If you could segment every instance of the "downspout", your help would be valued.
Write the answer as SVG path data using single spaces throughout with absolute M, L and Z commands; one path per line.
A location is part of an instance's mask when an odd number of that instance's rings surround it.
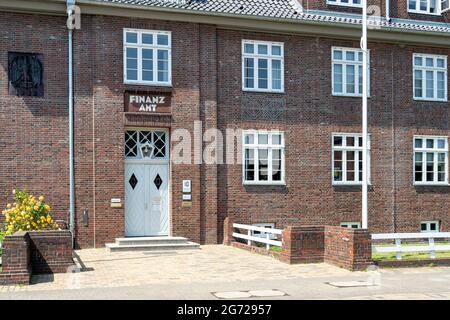
M 69 207 L 69 226 L 72 237 L 72 246 L 75 247 L 75 193 L 74 170 L 74 112 L 73 89 L 73 30 L 72 17 L 75 0 L 67 0 L 67 8 L 68 20 L 67 24 L 68 30 L 68 89 L 69 125 L 69 194 L 70 192 L 69 199 L 70 204 Z
M 386 4 L 384 5 L 386 5 L 385 10 L 386 8 L 386 19 L 389 23 L 391 19 L 390 14 L 390 0 L 386 0 Z

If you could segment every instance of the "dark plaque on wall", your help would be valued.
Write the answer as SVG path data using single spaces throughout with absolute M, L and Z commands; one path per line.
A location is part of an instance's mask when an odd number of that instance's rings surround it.
M 9 52 L 8 55 L 8 71 L 9 93 L 10 95 L 25 96 L 33 96 L 40 97 L 44 96 L 43 69 L 43 59 L 42 54 Z
M 125 92 L 124 110 L 125 112 L 144 113 L 171 113 L 171 93 L 135 92 Z

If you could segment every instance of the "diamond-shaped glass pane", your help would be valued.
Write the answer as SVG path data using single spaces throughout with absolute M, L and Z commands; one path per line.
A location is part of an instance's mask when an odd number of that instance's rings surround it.
M 138 182 L 138 180 L 134 174 L 132 174 L 132 176 L 130 178 L 129 182 L 133 190 L 134 190 Z
M 163 182 L 159 174 L 158 174 L 155 179 L 154 181 L 155 185 L 159 191 L 161 185 L 162 185 Z

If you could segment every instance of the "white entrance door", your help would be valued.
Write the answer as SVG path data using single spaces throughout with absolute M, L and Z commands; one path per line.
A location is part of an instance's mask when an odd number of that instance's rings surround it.
M 168 165 L 126 164 L 126 171 L 125 180 L 126 184 L 125 217 L 125 232 L 126 236 L 147 236 L 168 235 Z
M 168 131 L 162 130 L 126 130 L 125 136 L 125 236 L 133 237 L 140 236 L 157 236 L 168 235 L 169 231 L 169 172 Z

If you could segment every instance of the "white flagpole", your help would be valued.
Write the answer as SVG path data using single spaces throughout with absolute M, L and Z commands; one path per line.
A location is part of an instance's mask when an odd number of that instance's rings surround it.
M 363 0 L 363 9 L 362 32 L 361 46 L 363 53 L 363 64 L 362 107 L 362 128 L 363 150 L 362 155 L 363 159 L 362 178 L 362 228 L 367 230 L 368 226 L 368 161 L 367 163 L 368 155 L 368 145 L 367 141 L 368 133 L 368 121 L 367 119 L 368 115 L 367 108 L 368 92 L 367 88 L 368 80 L 368 58 L 367 31 L 367 0 Z

